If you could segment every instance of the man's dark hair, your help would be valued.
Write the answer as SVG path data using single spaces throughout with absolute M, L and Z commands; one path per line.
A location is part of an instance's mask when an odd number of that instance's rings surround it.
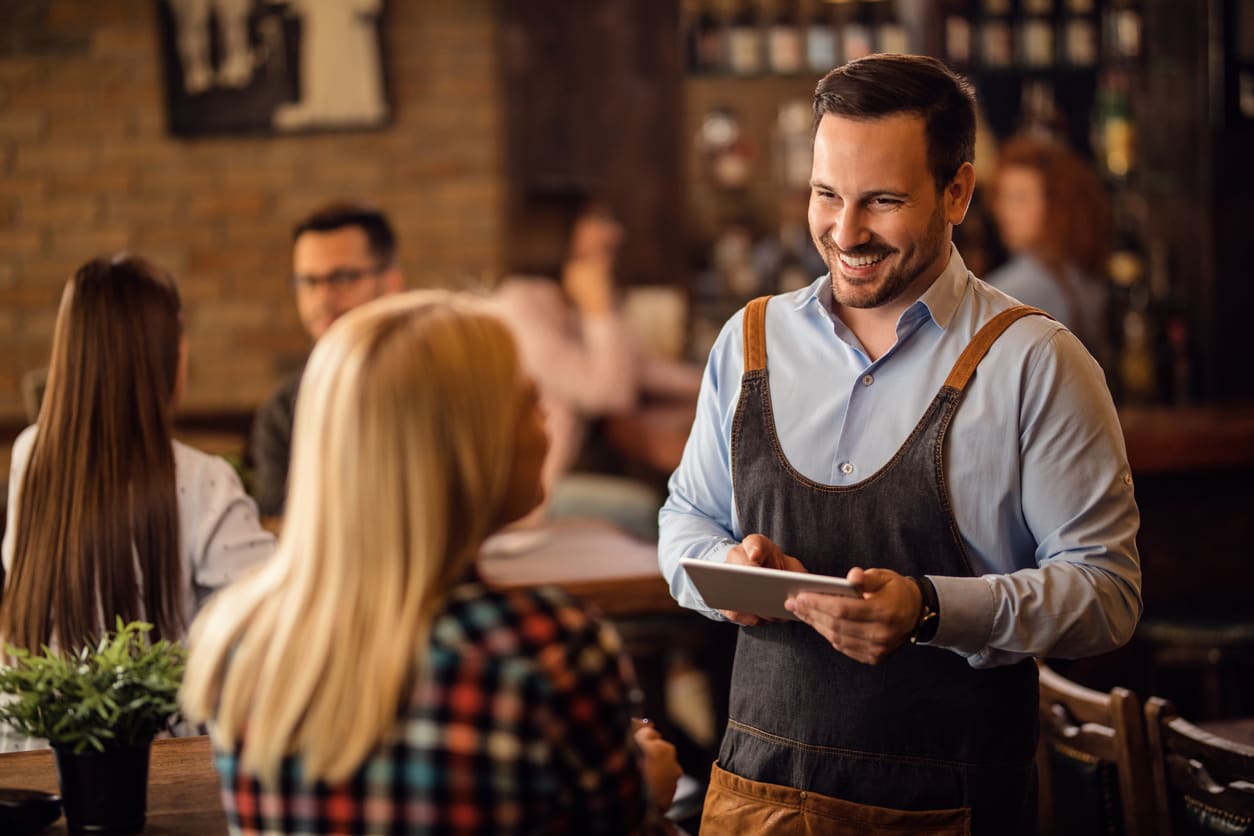
M 331 232 L 347 227 L 358 227 L 366 234 L 370 254 L 383 266 L 392 265 L 395 256 L 396 246 L 395 235 L 389 221 L 381 211 L 365 205 L 348 202 L 336 202 L 322 206 L 300 221 L 294 228 L 292 238 L 293 242 L 306 232 Z
M 924 118 L 929 163 L 938 191 L 950 182 L 963 163 L 974 159 L 976 121 L 974 92 L 969 82 L 935 58 L 914 55 L 878 54 L 851 61 L 830 71 L 818 84 L 815 91 L 813 131 L 817 132 L 822 116 L 829 114 L 857 120 L 881 118 L 899 114 L 915 115 Z

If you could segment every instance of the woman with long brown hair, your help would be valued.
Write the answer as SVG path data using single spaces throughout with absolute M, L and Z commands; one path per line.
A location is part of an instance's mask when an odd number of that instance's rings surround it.
M 1021 301 L 1047 311 L 1074 332 L 1099 360 L 1105 359 L 1108 346 L 1106 319 L 1106 262 L 1110 247 L 1111 221 L 1109 199 L 1093 167 L 1072 150 L 1052 140 L 1026 135 L 1010 139 L 1000 148 L 992 188 L 992 211 L 1003 242 L 1011 254 L 1010 260 L 984 277 L 989 283 Z
M 186 361 L 180 298 L 172 278 L 142 259 L 123 255 L 86 262 L 66 284 L 56 320 L 47 386 L 36 424 L 19 435 L 12 452 L 7 523 L 2 549 L 5 580 L 0 607 L 0 634 L 7 643 L 34 650 L 44 643 L 65 648 L 80 646 L 113 626 L 117 617 L 152 621 L 157 636 L 178 639 L 205 597 L 272 553 L 273 537 L 260 526 L 255 507 L 227 462 L 172 440 L 172 414 L 184 382 Z

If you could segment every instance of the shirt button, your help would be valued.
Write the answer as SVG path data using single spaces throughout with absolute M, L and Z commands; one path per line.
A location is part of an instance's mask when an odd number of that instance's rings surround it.
M 852 474 L 854 470 L 854 466 L 850 462 L 845 462 L 840 465 L 840 470 L 843 474 L 847 475 Z
M 874 381 L 874 376 L 871 374 L 867 374 L 862 377 L 862 383 L 866 386 L 870 386 Z

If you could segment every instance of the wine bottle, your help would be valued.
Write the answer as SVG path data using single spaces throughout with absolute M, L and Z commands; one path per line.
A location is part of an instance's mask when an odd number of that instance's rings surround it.
M 767 52 L 768 62 L 771 72 L 777 75 L 792 75 L 800 72 L 803 64 L 803 39 L 798 20 L 796 0 L 776 0 L 773 18 L 767 33 Z
M 733 74 L 743 76 L 759 75 L 764 70 L 764 40 L 757 7 L 755 0 L 740 0 L 728 30 L 728 46 L 729 68 Z

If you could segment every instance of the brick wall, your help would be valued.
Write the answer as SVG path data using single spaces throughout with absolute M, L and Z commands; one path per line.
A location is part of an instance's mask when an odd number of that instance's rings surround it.
M 279 374 L 300 361 L 308 349 L 288 287 L 290 227 L 302 214 L 330 197 L 357 197 L 377 203 L 393 217 L 400 241 L 400 259 L 410 285 L 459 285 L 481 280 L 497 271 L 502 200 L 501 112 L 491 0 L 389 0 L 383 28 L 392 122 L 383 130 L 313 135 L 179 139 L 166 134 L 155 0 L 2 0 L 0 12 L 0 426 L 21 423 L 20 375 L 47 362 L 55 310 L 64 279 L 87 258 L 125 248 L 151 258 L 175 273 L 183 292 L 191 351 L 186 411 L 248 411 L 268 393 Z

